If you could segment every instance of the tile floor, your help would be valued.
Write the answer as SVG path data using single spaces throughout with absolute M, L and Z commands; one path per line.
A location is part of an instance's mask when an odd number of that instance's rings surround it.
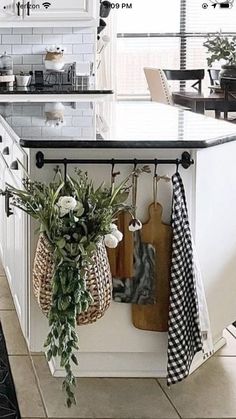
M 64 405 L 64 401 L 61 391 L 61 379 L 52 377 L 43 354 L 29 354 L 20 329 L 4 272 L 0 265 L 0 317 L 4 331 L 22 419 L 60 419 L 64 418 L 95 419 L 172 419 L 180 418 L 187 419 L 224 419 L 228 418 L 236 419 L 236 330 L 232 326 L 224 332 L 228 344 L 184 382 L 168 389 L 164 379 L 127 379 L 87 378 L 79 379 L 77 395 L 78 405 L 69 410 Z

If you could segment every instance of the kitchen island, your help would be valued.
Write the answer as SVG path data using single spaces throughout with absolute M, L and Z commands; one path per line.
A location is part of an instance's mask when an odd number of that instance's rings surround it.
M 224 344 L 223 329 L 236 319 L 235 295 L 236 291 L 236 184 L 235 180 L 236 172 L 234 161 L 236 149 L 236 130 L 233 124 L 216 120 L 168 106 L 153 103 L 75 102 L 64 101 L 56 104 L 48 103 L 1 103 L 0 133 L 1 137 L 0 151 L 1 190 L 8 183 L 20 186 L 26 171 L 31 178 L 49 182 L 53 176 L 57 160 L 69 159 L 104 160 L 116 159 L 127 160 L 180 159 L 183 152 L 188 152 L 194 163 L 186 169 L 179 167 L 184 182 L 192 231 L 197 250 L 207 298 L 215 349 L 219 349 Z M 167 334 L 138 330 L 131 323 L 131 305 L 113 302 L 104 317 L 95 324 L 80 327 L 80 366 L 75 372 L 77 376 L 162 377 L 166 376 L 167 348 Z M 32 265 L 37 238 L 34 233 L 35 224 L 16 208 L 11 207 L 9 197 L 1 198 L 0 221 L 3 231 L 0 240 L 0 251 L 24 335 L 32 352 L 43 351 L 43 344 L 47 331 L 47 319 L 42 315 L 32 294 Z M 153 201 L 152 190 L 152 174 L 140 178 L 137 203 L 138 217 L 144 221 L 148 219 L 148 205 Z M 80 162 L 80 167 L 88 172 L 98 185 L 103 180 L 110 184 L 111 168 L 107 163 L 103 165 Z M 171 184 L 162 182 L 158 189 L 158 200 L 163 206 L 163 222 L 170 222 L 172 192 Z M 158 174 L 172 176 L 176 169 L 174 164 L 158 165 Z M 132 169 L 132 164 L 116 166 L 124 178 Z M 63 373 L 56 361 L 50 364 L 53 375 L 59 376 Z M 193 364 L 193 370 L 203 362 L 202 355 L 198 353 Z M 72 172 L 75 164 L 70 164 L 67 171 Z

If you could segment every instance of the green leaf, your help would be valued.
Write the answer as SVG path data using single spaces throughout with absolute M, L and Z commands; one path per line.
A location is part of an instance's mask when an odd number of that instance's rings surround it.
M 48 336 L 44 344 L 44 347 L 46 347 L 50 345 L 51 341 L 51 336 L 48 335 Z
M 63 350 L 61 357 L 60 366 L 63 367 L 64 367 L 68 360 L 68 356 L 66 352 L 64 351 Z
M 63 238 L 60 239 L 60 240 L 56 242 L 56 246 L 57 245 L 59 249 L 63 249 L 64 248 L 66 244 L 66 240 Z
M 72 354 L 71 359 L 75 365 L 78 365 L 78 361 L 76 356 L 74 355 L 76 354 Z
M 47 353 L 47 360 L 49 363 L 52 358 L 52 354 L 53 356 L 52 351 L 53 350 L 49 350 Z
M 58 348 L 55 344 L 52 348 L 52 353 L 53 357 L 56 357 L 58 352 Z

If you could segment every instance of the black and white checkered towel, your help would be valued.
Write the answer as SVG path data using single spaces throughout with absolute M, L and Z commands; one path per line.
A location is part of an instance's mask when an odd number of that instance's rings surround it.
M 170 385 L 178 382 L 184 379 L 188 375 L 193 358 L 196 353 L 202 350 L 202 343 L 199 316 L 198 303 L 195 280 L 193 253 L 192 239 L 188 216 L 184 187 L 180 174 L 178 172 L 172 177 L 173 189 L 172 220 L 173 237 L 170 292 L 169 326 L 168 339 L 168 349 L 167 384 Z

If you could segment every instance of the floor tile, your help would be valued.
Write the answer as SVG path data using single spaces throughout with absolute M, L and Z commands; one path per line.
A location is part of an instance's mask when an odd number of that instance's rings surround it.
M 9 355 L 27 355 L 28 353 L 26 343 L 21 330 L 17 315 L 15 311 L 0 311 L 0 320 L 2 324 L 4 334 L 6 342 L 7 350 Z
M 13 300 L 11 295 L 9 286 L 7 280 L 5 276 L 0 276 L 0 310 L 14 310 L 14 305 Z
M 77 405 L 68 410 L 64 403 L 64 395 L 61 391 L 61 387 L 62 379 L 53 377 L 51 375 L 44 356 L 33 356 L 32 358 L 38 378 L 40 387 L 47 413 L 49 418 L 76 418 L 81 419 L 92 418 L 107 419 L 105 418 L 128 419 L 154 419 L 178 418 L 177 414 L 155 379 L 123 379 L 93 378 L 83 378 L 78 379 L 77 388 Z
M 9 359 L 16 390 L 19 407 L 21 414 L 22 418 L 45 418 L 46 416 L 38 387 L 36 381 L 30 357 L 28 356 L 10 356 Z
M 225 330 L 223 334 L 227 342 L 225 346 L 223 348 L 216 352 L 215 356 L 236 356 L 236 338 L 227 330 Z
M 175 385 L 168 389 L 165 380 L 160 379 L 159 382 L 173 404 L 182 418 L 186 419 L 197 418 L 208 419 L 219 418 L 223 419 L 230 418 L 236 418 L 236 357 L 213 357 L 185 380 L 181 383 Z

